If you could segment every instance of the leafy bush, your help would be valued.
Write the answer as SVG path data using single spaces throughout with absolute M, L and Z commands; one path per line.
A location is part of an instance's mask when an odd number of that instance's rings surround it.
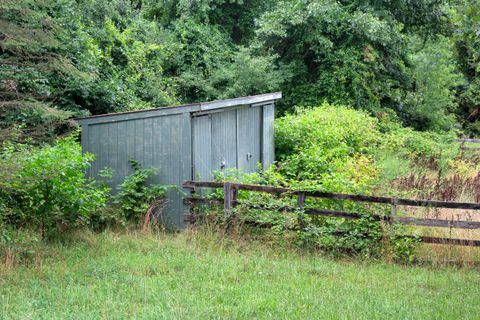
M 372 152 L 381 140 L 381 134 L 378 128 L 378 120 L 361 111 L 357 111 L 343 106 L 337 106 L 324 103 L 316 108 L 298 108 L 295 114 L 286 115 L 275 122 L 275 135 L 276 151 L 279 162 L 279 172 L 294 185 L 300 180 L 298 187 L 320 189 L 334 191 L 365 192 L 372 186 L 378 174 L 371 156 Z
M 75 135 L 64 139 L 58 140 L 55 145 L 42 148 L 19 144 L 12 144 L 6 145 L 0 154 L 1 177 L 0 181 L 1 193 L 0 206 L 7 208 L 4 219 L 5 223 L 17 226 L 26 225 L 37 227 L 41 230 L 43 235 L 64 228 L 87 224 L 92 213 L 99 208 L 105 205 L 108 198 L 109 189 L 84 176 L 94 158 L 92 154 L 83 154 L 80 146 L 75 140 Z
M 136 221 L 145 214 L 148 207 L 156 199 L 165 197 L 167 186 L 159 185 L 147 185 L 147 180 L 157 174 L 157 170 L 154 168 L 143 168 L 134 160 L 130 160 L 130 163 L 134 170 L 134 173 L 126 177 L 122 183 L 118 186 L 119 192 L 114 198 L 114 203 L 118 205 L 124 219 L 128 221 Z

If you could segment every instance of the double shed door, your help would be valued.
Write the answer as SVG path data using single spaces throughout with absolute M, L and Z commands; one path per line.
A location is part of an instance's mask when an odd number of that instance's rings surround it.
M 193 143 L 193 180 L 212 180 L 214 170 L 223 170 L 229 168 L 238 168 L 245 172 L 252 172 L 256 171 L 258 167 L 258 163 L 262 161 L 262 107 L 243 107 L 232 110 L 215 112 L 203 114 L 193 114 L 193 135 L 192 139 Z

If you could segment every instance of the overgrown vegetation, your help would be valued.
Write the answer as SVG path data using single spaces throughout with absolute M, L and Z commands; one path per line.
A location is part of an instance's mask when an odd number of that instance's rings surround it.
M 159 185 L 147 185 L 147 180 L 157 174 L 158 170 L 155 168 L 142 168 L 136 160 L 130 160 L 130 163 L 134 170 L 134 173 L 126 177 L 122 183 L 118 186 L 119 192 L 114 197 L 114 202 L 122 213 L 124 221 L 137 221 L 144 216 L 148 207 L 157 199 L 164 198 L 166 192 L 167 186 Z
M 132 175 L 126 177 L 123 183 L 118 186 L 119 192 L 112 197 L 109 189 L 102 183 L 85 176 L 94 158 L 93 154 L 82 154 L 81 146 L 76 142 L 77 136 L 73 135 L 57 141 L 54 145 L 41 147 L 18 143 L 6 143 L 0 151 L 0 256 L 7 260 L 12 260 L 16 255 L 21 261 L 23 255 L 28 254 L 35 242 L 61 237 L 78 229 L 92 228 L 98 232 L 108 227 L 124 226 L 129 223 L 137 224 L 145 214 L 146 208 L 155 200 L 164 199 L 167 186 L 147 185 L 147 180 L 157 173 L 156 169 L 140 167 L 136 161 L 131 161 L 134 171 Z M 102 174 L 107 178 L 113 173 L 106 169 Z
M 73 227 L 79 225 L 87 225 L 93 212 L 106 204 L 108 197 L 108 189 L 94 181 L 85 177 L 85 173 L 94 157 L 92 154 L 82 154 L 81 148 L 75 140 L 75 136 L 59 140 L 55 145 L 41 148 L 15 143 L 5 145 L 0 154 L 1 177 L 0 181 L 0 205 L 1 209 L 0 218 L 3 224 L 14 226 L 25 226 L 38 229 L 43 236 L 56 230 Z
M 477 172 L 478 161 L 474 158 L 466 158 L 460 151 L 454 133 L 419 132 L 401 126 L 395 118 L 385 113 L 379 118 L 370 117 L 367 112 L 355 110 L 348 107 L 324 103 L 319 107 L 298 108 L 296 112 L 277 119 L 275 125 L 277 162 L 275 166 L 254 174 L 247 174 L 234 170 L 217 172 L 216 179 L 221 181 L 230 180 L 257 184 L 281 186 L 296 190 L 310 190 L 377 195 L 382 194 L 448 200 L 461 200 L 473 202 L 478 200 L 478 189 L 475 185 Z M 322 200 L 308 197 L 304 208 L 318 208 L 360 213 L 363 217 L 357 220 L 330 218 L 307 215 L 282 209 L 286 207 L 297 208 L 297 197 L 267 195 L 244 191 L 239 191 L 240 205 L 227 223 L 236 222 L 241 231 L 245 225 L 268 226 L 272 230 L 258 233 L 282 242 L 296 243 L 299 247 L 320 249 L 334 253 L 392 259 L 401 262 L 416 261 L 419 247 L 418 232 L 411 228 L 387 225 L 375 220 L 372 215 L 391 215 L 390 206 L 370 205 L 345 201 Z M 214 219 L 223 223 L 223 212 L 212 211 Z M 211 197 L 223 197 L 223 190 L 218 190 Z M 271 211 L 252 209 L 252 205 L 261 208 L 271 208 Z M 459 166 L 464 170 L 463 175 L 458 174 Z

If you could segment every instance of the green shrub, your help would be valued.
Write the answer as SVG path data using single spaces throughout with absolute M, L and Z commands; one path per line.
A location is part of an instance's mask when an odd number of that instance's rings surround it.
M 316 108 L 298 108 L 295 114 L 290 114 L 276 120 L 275 125 L 275 140 L 279 171 L 289 182 L 297 187 L 333 191 L 356 192 L 366 192 L 373 184 L 378 175 L 372 156 L 372 152 L 381 140 L 381 134 L 378 128 L 378 120 L 361 111 L 354 110 L 347 107 L 331 105 L 324 103 Z
M 125 221 L 136 221 L 145 214 L 147 209 L 154 200 L 165 197 L 168 186 L 158 185 L 148 185 L 147 180 L 157 174 L 157 170 L 154 168 L 143 168 L 134 160 L 130 160 L 130 163 L 134 170 L 134 173 L 126 177 L 122 183 L 118 187 L 119 191 L 112 201 L 119 207 Z
M 93 180 L 86 178 L 85 174 L 94 158 L 92 154 L 83 154 L 80 146 L 75 140 L 75 135 L 59 140 L 52 146 L 46 146 L 42 148 L 19 144 L 7 144 L 0 153 L 1 179 L 0 205 L 8 208 L 4 217 L 5 223 L 17 226 L 26 225 L 39 228 L 43 235 L 66 228 L 87 224 L 92 213 L 105 204 L 108 198 L 109 189 L 104 186 L 98 184 Z

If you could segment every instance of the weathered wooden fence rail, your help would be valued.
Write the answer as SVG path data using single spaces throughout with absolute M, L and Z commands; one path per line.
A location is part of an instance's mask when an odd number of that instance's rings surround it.
M 455 140 L 460 143 L 460 147 L 462 151 L 472 150 L 475 151 L 480 151 L 480 147 L 469 147 L 464 144 L 469 143 L 480 143 L 480 139 L 470 139 L 463 138 Z
M 458 142 L 465 143 L 463 142 L 474 143 L 480 143 L 480 139 L 471 139 L 465 138 L 461 138 L 456 140 Z
M 237 198 L 238 190 L 261 192 L 280 195 L 293 195 L 298 197 L 297 207 L 267 207 L 255 205 L 250 206 L 255 209 L 264 210 L 289 211 L 292 212 L 301 211 L 303 214 L 351 219 L 358 219 L 363 216 L 359 213 L 320 209 L 318 208 L 305 208 L 304 205 L 306 197 L 311 197 L 338 200 L 346 200 L 358 202 L 364 202 L 386 204 L 391 205 L 391 216 L 372 214 L 372 218 L 378 221 L 385 221 L 391 223 L 399 223 L 407 225 L 413 225 L 429 227 L 437 227 L 467 229 L 480 229 L 480 222 L 472 221 L 433 219 L 427 219 L 411 217 L 402 217 L 396 216 L 397 206 L 413 206 L 417 207 L 480 210 L 480 203 L 453 202 L 430 200 L 421 200 L 361 195 L 336 193 L 312 191 L 301 191 L 278 187 L 256 185 L 227 182 L 187 181 L 183 183 L 183 188 L 194 190 L 200 188 L 224 189 L 224 197 L 223 201 L 219 199 L 208 199 L 200 197 L 189 197 L 185 198 L 184 202 L 192 206 L 201 205 L 223 205 L 226 217 L 229 215 L 233 207 L 238 203 Z M 458 239 L 447 238 L 427 237 L 421 237 L 423 242 L 445 244 L 471 246 L 480 246 L 480 240 Z M 299 221 L 299 225 L 302 226 L 303 222 L 300 215 Z

